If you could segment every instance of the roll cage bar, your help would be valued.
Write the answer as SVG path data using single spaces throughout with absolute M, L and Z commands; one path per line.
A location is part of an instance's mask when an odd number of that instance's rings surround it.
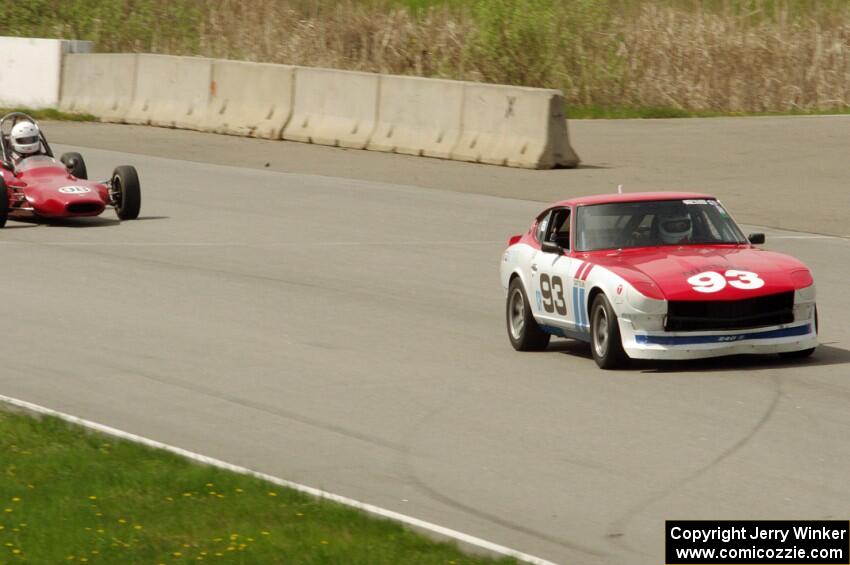
M 24 121 L 29 121 L 38 127 L 39 131 L 39 138 L 47 156 L 54 157 L 53 153 L 43 133 L 36 120 L 27 114 L 22 112 L 11 112 L 0 118 L 0 157 L 2 157 L 2 166 L 8 170 L 14 171 L 10 138 L 11 129 L 18 123 Z

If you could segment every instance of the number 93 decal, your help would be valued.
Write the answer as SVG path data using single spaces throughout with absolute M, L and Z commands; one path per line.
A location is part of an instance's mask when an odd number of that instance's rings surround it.
M 741 290 L 754 290 L 763 287 L 765 283 L 756 273 L 746 271 L 734 270 L 728 270 L 723 274 L 713 271 L 706 271 L 690 277 L 687 281 L 695 291 L 703 293 L 712 293 L 721 291 L 728 285 Z

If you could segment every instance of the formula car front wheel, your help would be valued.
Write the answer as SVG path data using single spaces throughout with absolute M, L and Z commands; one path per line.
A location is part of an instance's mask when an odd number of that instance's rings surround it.
M 60 160 L 74 177 L 85 180 L 88 178 L 86 165 L 80 153 L 74 152 L 69 152 L 63 154 L 60 158 Z
M 616 369 L 626 366 L 629 359 L 622 346 L 622 341 L 616 314 L 604 294 L 600 293 L 595 298 L 591 307 L 590 317 L 591 321 L 591 348 L 593 357 L 598 366 L 603 369 Z
M 129 220 L 138 218 L 141 203 L 140 186 L 138 175 L 134 167 L 130 166 L 120 166 L 115 169 L 112 177 L 110 191 L 110 199 L 120 220 Z
M 2 176 L 0 176 L 0 228 L 4 227 L 6 223 L 8 218 L 9 206 L 9 199 L 8 190 L 4 180 Z
M 537 323 L 532 314 L 529 303 L 520 278 L 516 277 L 510 283 L 506 305 L 506 318 L 508 334 L 512 346 L 518 351 L 537 351 L 545 349 L 550 340 L 550 335 L 543 331 Z

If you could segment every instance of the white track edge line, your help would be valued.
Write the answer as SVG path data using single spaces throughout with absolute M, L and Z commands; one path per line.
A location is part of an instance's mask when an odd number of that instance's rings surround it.
M 0 395 L 0 402 L 33 412 L 54 417 L 105 434 L 160 450 L 166 451 L 197 462 L 236 473 L 260 479 L 316 497 L 332 501 L 385 518 L 406 524 L 504 556 L 513 558 L 536 565 L 558 565 L 553 562 L 506 547 L 474 536 L 390 510 L 343 496 L 283 479 L 151 439 L 16 398 Z

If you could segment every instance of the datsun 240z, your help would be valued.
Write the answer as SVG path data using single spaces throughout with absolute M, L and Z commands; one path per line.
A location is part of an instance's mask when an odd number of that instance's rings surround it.
M 813 275 L 802 262 L 789 256 L 755 247 L 765 241 L 764 233 L 745 236 L 720 202 L 710 195 L 694 193 L 637 193 L 585 197 L 559 202 L 539 213 L 526 233 L 511 237 L 501 263 L 501 282 L 507 294 L 506 311 L 508 336 L 515 350 L 544 350 L 552 335 L 589 342 L 594 360 L 603 370 L 623 366 L 631 359 L 692 359 L 741 354 L 777 354 L 789 357 L 811 356 L 817 345 L 817 315 Z

